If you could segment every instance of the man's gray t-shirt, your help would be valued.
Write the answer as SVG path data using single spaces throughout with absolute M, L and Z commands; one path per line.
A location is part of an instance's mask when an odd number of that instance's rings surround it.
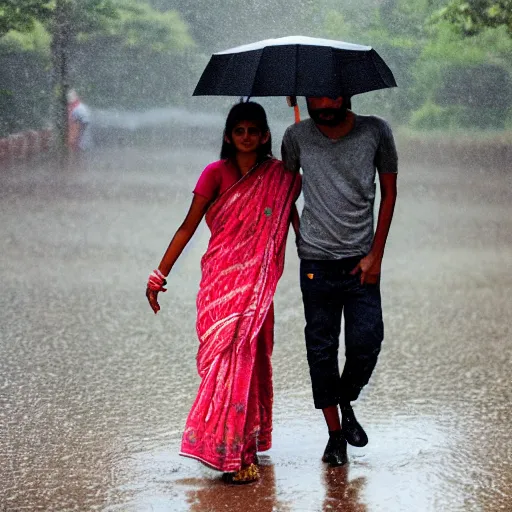
M 333 260 L 368 254 L 371 248 L 374 234 L 374 204 L 376 189 L 376 173 L 397 173 L 397 153 L 391 129 L 388 123 L 379 117 L 356 115 L 353 129 L 346 135 L 338 139 L 330 139 L 323 134 L 310 118 L 286 129 L 282 144 L 282 156 L 285 166 L 290 170 L 297 171 L 302 167 L 304 207 L 301 217 L 298 251 L 300 259 L 323 260 Z

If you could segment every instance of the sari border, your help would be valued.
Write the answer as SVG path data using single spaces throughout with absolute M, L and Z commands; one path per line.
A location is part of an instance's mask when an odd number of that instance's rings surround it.
M 231 465 L 226 465 L 229 467 L 237 465 L 237 468 L 233 467 L 233 469 L 224 469 L 210 462 L 199 456 L 188 453 L 181 450 L 178 455 L 188 458 L 199 461 L 200 462 L 211 469 L 218 471 L 223 472 L 229 473 L 239 471 L 242 466 L 242 462 L 240 458 L 240 464 L 234 463 Z

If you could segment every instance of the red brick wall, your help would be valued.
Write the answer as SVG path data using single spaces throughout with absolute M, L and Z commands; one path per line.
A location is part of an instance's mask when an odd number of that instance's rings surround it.
M 42 153 L 48 152 L 53 146 L 54 142 L 53 131 L 49 130 L 29 131 L 14 134 L 4 138 L 0 138 L 0 164 L 26 160 Z

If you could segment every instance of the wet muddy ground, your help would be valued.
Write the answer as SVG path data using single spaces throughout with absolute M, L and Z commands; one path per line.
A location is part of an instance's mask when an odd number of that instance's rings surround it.
M 386 337 L 378 367 L 355 410 L 371 438 L 367 448 L 351 448 L 349 466 L 330 470 L 319 461 L 327 439 L 321 415 L 313 408 L 304 346 L 302 306 L 298 284 L 298 262 L 290 236 L 286 269 L 276 295 L 275 398 L 274 447 L 262 457 L 262 480 L 256 485 L 233 488 L 222 483 L 217 473 L 178 455 L 181 432 L 198 384 L 196 369 L 195 300 L 199 279 L 199 261 L 209 235 L 203 226 L 175 268 L 158 317 L 153 315 L 144 296 L 147 275 L 156 265 L 186 211 L 195 181 L 203 166 L 216 157 L 214 150 L 149 151 L 128 149 L 110 151 L 66 172 L 45 164 L 0 172 L 0 284 L 0 511 L 237 511 L 444 511 L 512 511 L 511 377 L 512 332 L 512 174 L 496 168 L 401 164 L 398 203 L 385 261 L 382 284 Z

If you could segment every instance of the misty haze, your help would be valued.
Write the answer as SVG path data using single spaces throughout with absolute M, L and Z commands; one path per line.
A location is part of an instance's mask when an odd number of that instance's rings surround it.
M 0 488 L 0 511 L 195 511 L 494 512 L 512 510 L 511 378 L 512 332 L 509 319 L 512 308 L 512 11 L 511 2 L 448 0 L 245 0 L 16 0 L 0 0 Z M 226 116 L 239 97 L 192 95 L 212 54 L 247 43 L 296 34 L 372 46 L 391 69 L 398 86 L 352 96 L 351 108 L 356 114 L 379 116 L 391 125 L 398 150 L 398 197 L 382 267 L 382 306 L 386 331 L 376 370 L 354 408 L 371 441 L 363 448 L 348 447 L 348 465 L 332 468 L 321 461 L 327 433 L 321 411 L 314 408 L 304 336 L 304 312 L 294 231 L 288 233 L 284 271 L 274 296 L 275 328 L 272 362 L 274 394 L 272 449 L 259 455 L 261 480 L 244 486 L 227 485 L 218 472 L 179 454 L 184 427 L 200 382 L 197 367 L 196 299 L 201 281 L 201 260 L 211 236 L 204 220 L 167 278 L 167 292 L 158 295 L 161 310 L 155 317 L 146 298 L 146 282 L 190 208 L 195 185 L 207 165 L 219 159 Z M 253 97 L 267 112 L 275 158 L 281 158 L 281 140 L 295 113 L 283 97 Z M 305 97 L 297 97 L 301 119 L 309 118 Z M 296 201 L 300 213 L 304 206 L 304 195 Z M 339 361 L 345 357 L 342 333 Z

